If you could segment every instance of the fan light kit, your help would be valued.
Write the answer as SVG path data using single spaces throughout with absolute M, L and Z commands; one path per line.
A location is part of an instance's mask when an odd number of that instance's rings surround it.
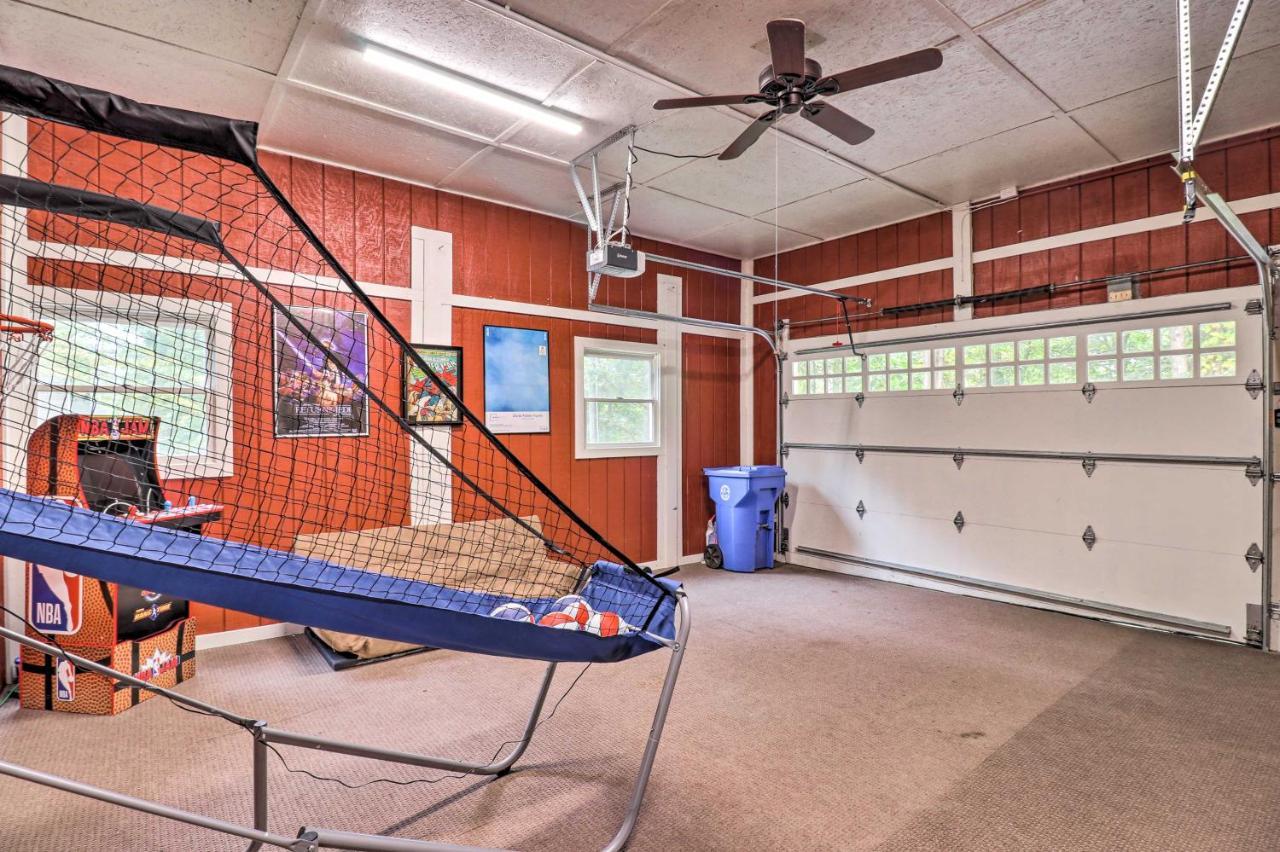
M 369 64 L 405 75 L 448 92 L 509 113 L 570 135 L 578 135 L 582 129 L 581 122 L 572 117 L 534 101 L 439 66 L 414 56 L 367 41 L 363 46 L 362 57 Z
M 737 105 L 763 103 L 774 108 L 757 118 L 718 158 L 724 160 L 737 158 L 755 143 L 766 130 L 784 116 L 796 113 L 852 146 L 865 141 L 875 133 L 873 129 L 818 97 L 829 96 L 937 69 L 942 63 L 941 51 L 930 48 L 826 76 L 817 62 L 805 56 L 805 24 L 798 19 L 778 19 L 767 24 L 772 63 L 759 74 L 759 92 L 754 94 L 698 97 L 658 100 L 653 107 L 660 110 L 707 106 Z

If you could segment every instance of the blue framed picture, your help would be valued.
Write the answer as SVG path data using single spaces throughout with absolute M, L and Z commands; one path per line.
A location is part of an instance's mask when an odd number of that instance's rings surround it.
M 550 432 L 549 344 L 549 333 L 544 330 L 485 325 L 484 330 L 484 360 L 485 424 L 493 433 L 501 434 Z

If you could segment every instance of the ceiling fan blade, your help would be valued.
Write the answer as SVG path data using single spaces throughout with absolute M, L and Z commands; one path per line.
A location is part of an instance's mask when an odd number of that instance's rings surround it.
M 869 139 L 875 133 L 873 129 L 844 112 L 825 102 L 816 102 L 805 106 L 801 113 L 806 119 L 850 145 L 856 145 Z
M 879 62 L 827 76 L 814 85 L 816 94 L 828 95 L 873 85 L 934 70 L 941 66 L 943 59 L 941 51 L 935 48 L 929 48 Z
M 768 22 L 767 30 L 771 53 L 773 73 L 775 77 L 799 80 L 804 79 L 805 51 L 805 26 L 802 20 L 794 19 L 780 19 Z
M 659 100 L 654 103 L 653 108 L 658 110 L 673 109 L 707 106 L 751 104 L 762 100 L 761 95 L 754 94 L 746 94 L 666 99 Z
M 755 143 L 759 138 L 776 120 L 779 116 L 779 110 L 775 109 L 760 116 L 745 129 L 719 156 L 718 160 L 728 160 L 737 158 Z

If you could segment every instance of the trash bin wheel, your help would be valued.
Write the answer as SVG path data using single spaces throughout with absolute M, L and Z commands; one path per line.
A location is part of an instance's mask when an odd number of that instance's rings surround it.
M 704 551 L 704 564 L 708 567 L 714 569 L 722 569 L 724 564 L 723 559 L 723 553 L 720 547 L 715 544 L 707 546 Z

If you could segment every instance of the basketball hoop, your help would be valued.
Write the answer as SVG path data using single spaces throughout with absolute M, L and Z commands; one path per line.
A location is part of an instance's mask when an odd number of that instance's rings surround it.
M 29 376 L 29 371 L 42 345 L 53 338 L 54 328 L 52 324 L 16 315 L 0 313 L 0 355 L 3 359 L 3 370 L 0 374 L 0 397 L 6 396 L 21 381 Z

